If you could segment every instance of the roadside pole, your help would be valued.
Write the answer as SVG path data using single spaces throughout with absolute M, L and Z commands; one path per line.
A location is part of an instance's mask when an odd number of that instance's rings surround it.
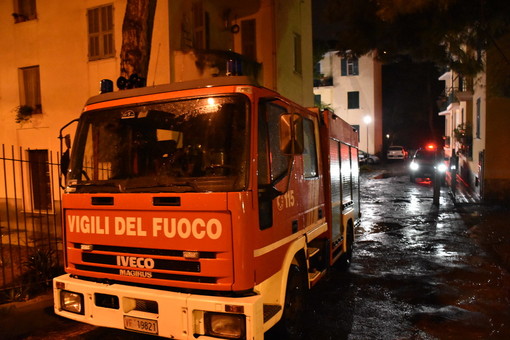
M 441 185 L 441 175 L 438 169 L 438 166 L 440 158 L 440 154 L 436 149 L 435 155 L 435 159 L 434 163 L 435 163 L 434 177 L 433 184 L 433 203 L 435 206 L 439 206 L 440 189 Z
M 457 177 L 457 167 L 458 159 L 456 154 L 456 150 L 454 150 L 451 158 L 450 159 L 450 178 L 451 176 L 450 182 L 451 190 L 453 197 L 454 201 L 456 197 Z

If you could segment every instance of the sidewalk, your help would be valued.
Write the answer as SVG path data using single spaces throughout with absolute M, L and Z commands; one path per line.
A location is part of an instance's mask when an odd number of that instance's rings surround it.
M 461 204 L 480 204 L 481 201 L 477 194 L 473 192 L 473 191 L 464 181 L 458 174 L 456 177 L 456 188 L 454 191 L 451 186 L 451 175 L 448 171 L 446 174 L 446 179 L 449 184 L 449 194 L 452 200 L 456 205 Z
M 53 314 L 53 293 L 50 291 L 45 294 L 36 297 L 27 301 L 21 302 L 16 302 L 0 305 L 0 339 L 23 339 L 33 335 L 39 330 L 52 325 L 59 321 Z
M 497 263 L 510 272 L 510 223 L 510 208 L 502 204 L 492 203 L 491 205 L 483 203 L 478 195 L 457 175 L 456 188 L 454 192 L 449 186 L 449 195 L 468 228 L 468 233 L 488 252 L 493 255 Z M 447 174 L 449 184 L 450 183 L 449 174 Z

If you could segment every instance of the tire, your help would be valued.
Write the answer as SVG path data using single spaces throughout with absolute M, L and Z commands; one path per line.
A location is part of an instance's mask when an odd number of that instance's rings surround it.
M 352 259 L 354 240 L 354 233 L 353 228 L 351 223 L 349 223 L 346 233 L 346 241 L 347 245 L 346 246 L 347 250 L 346 251 L 341 257 L 339 260 L 339 267 L 342 271 L 346 271 L 350 267 Z
M 415 177 L 412 175 L 410 175 L 410 181 L 411 183 L 415 183 Z
M 370 165 L 374 164 L 374 160 L 371 158 L 367 158 L 367 164 L 371 164 Z
M 276 326 L 276 333 L 280 339 L 300 339 L 304 337 L 304 328 L 307 287 L 307 281 L 306 273 L 300 269 L 297 265 L 292 265 L 289 272 L 285 297 L 285 301 L 282 318 Z

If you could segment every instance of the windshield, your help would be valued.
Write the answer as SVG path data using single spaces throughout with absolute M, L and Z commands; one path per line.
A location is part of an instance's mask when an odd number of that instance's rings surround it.
M 430 151 L 418 150 L 416 153 L 415 158 L 417 159 L 426 161 L 431 162 L 435 161 L 436 156 L 435 151 Z
M 72 151 L 71 169 L 68 175 L 70 191 L 83 192 L 152 192 L 229 191 L 242 190 L 246 187 L 248 139 L 247 116 L 249 108 L 247 98 L 240 95 L 231 95 L 151 103 L 135 106 L 126 106 L 87 112 L 83 114 Z

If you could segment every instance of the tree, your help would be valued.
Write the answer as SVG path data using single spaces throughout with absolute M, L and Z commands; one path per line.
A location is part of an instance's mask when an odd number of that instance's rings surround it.
M 495 45 L 497 39 L 510 31 L 510 1 L 506 0 L 341 0 L 328 0 L 326 13 L 331 23 L 335 23 L 335 34 L 336 48 L 341 55 L 360 56 L 375 51 L 378 58 L 386 62 L 398 61 L 403 56 L 407 56 L 418 62 L 433 62 L 439 65 L 446 66 L 463 75 L 473 75 L 483 68 L 483 60 L 477 52 Z
M 121 77 L 128 79 L 135 74 L 138 78 L 146 79 L 147 77 L 150 56 L 152 33 L 156 4 L 156 0 L 127 0 L 126 10 L 122 28 L 122 44 L 120 56 L 121 64 Z

